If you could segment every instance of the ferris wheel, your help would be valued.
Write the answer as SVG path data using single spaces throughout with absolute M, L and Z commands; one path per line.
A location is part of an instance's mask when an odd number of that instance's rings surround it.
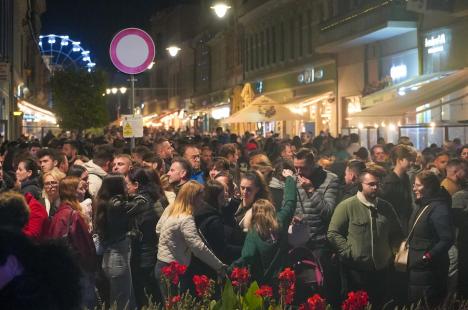
M 68 35 L 60 35 L 51 34 L 47 35 L 39 35 L 39 45 L 44 62 L 51 73 L 58 71 L 74 68 L 75 69 L 85 69 L 89 72 L 93 71 L 96 65 L 91 59 L 90 51 L 85 49 L 81 46 L 81 42 L 77 41 L 71 40 Z

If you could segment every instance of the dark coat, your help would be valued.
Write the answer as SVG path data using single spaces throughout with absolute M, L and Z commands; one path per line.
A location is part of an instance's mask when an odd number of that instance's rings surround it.
M 353 184 L 347 184 L 343 187 L 342 198 L 341 196 L 341 201 L 343 201 L 356 195 L 358 191 L 359 187 L 360 186 L 356 183 L 351 183 Z
M 437 193 L 431 197 L 425 197 L 418 203 L 418 207 L 411 217 L 410 223 L 412 227 L 418 215 L 421 213 L 425 206 L 429 205 L 429 207 L 421 216 L 414 228 L 413 233 L 409 241 L 409 259 L 408 263 L 409 277 L 409 302 L 415 302 L 425 297 L 431 305 L 435 305 L 443 301 L 446 291 L 449 261 L 448 251 L 454 242 L 454 231 L 453 220 L 450 208 L 451 203 L 450 196 L 443 187 Z M 425 262 L 422 258 L 425 253 L 428 253 L 431 259 Z
M 30 178 L 20 183 L 21 187 L 20 191 L 24 196 L 26 193 L 30 193 L 37 201 L 41 198 L 41 188 L 39 184 L 39 182 L 37 178 Z
M 132 198 L 129 204 L 128 214 L 132 218 L 131 222 L 134 230 L 135 229 L 138 236 L 134 239 L 133 246 L 132 261 L 135 266 L 144 267 L 154 267 L 156 262 L 157 238 L 155 229 L 158 219 L 156 209 L 155 202 L 148 193 L 143 192 Z
M 398 215 L 403 229 L 404 234 L 408 234 L 408 223 L 410 216 L 412 212 L 412 198 L 411 187 L 408 175 L 405 173 L 401 178 L 393 171 L 384 178 L 382 186 L 381 197 L 385 200 L 391 203 Z
M 232 233 L 234 229 L 224 223 L 221 213 L 217 208 L 205 203 L 204 206 L 197 211 L 194 217 L 197 229 L 199 230 L 200 235 L 205 243 L 209 248 L 223 263 L 228 264 L 240 257 L 242 246 L 230 243 Z M 205 274 L 213 278 L 217 277 L 216 273 L 213 273 L 213 269 L 208 266 L 195 257 L 192 257 L 192 261 L 190 267 L 191 271 L 195 274 Z

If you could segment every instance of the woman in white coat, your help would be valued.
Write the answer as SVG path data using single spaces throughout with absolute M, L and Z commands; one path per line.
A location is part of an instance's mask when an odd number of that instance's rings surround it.
M 225 268 L 223 264 L 211 251 L 204 243 L 198 234 L 193 215 L 195 211 L 203 202 L 203 186 L 197 182 L 192 180 L 182 186 L 173 204 L 166 209 L 157 224 L 156 231 L 159 236 L 157 263 L 155 269 L 155 274 L 160 283 L 161 291 L 164 297 L 166 288 L 161 282 L 161 269 L 166 266 L 175 261 L 188 267 L 190 265 L 192 254 L 219 273 L 223 272 Z M 186 274 L 180 277 L 180 285 L 181 293 L 185 292 L 191 285 L 191 280 L 190 275 Z

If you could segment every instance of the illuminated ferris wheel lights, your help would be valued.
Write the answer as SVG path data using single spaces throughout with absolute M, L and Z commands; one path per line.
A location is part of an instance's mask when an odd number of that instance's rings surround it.
M 48 69 L 52 72 L 66 69 L 71 66 L 79 67 L 80 66 L 85 68 L 88 72 L 92 72 L 96 64 L 92 62 L 91 55 L 89 50 L 84 50 L 79 41 L 71 40 L 68 35 L 63 35 L 49 34 L 47 35 L 39 35 L 38 43 L 43 57 L 48 59 Z M 47 41 L 49 45 L 45 45 Z M 58 43 L 60 44 L 53 44 Z
M 80 43 L 79 41 L 75 41 L 73 42 L 72 43 L 73 46 L 72 51 L 75 52 L 79 52 L 81 50 Z

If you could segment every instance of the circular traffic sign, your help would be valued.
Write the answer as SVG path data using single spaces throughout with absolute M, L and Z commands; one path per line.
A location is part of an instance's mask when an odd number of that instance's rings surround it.
M 129 74 L 137 74 L 146 70 L 152 62 L 155 56 L 155 47 L 152 39 L 149 34 L 142 30 L 137 28 L 128 28 L 122 30 L 115 35 L 111 42 L 109 51 L 112 62 L 116 68 L 122 72 Z

